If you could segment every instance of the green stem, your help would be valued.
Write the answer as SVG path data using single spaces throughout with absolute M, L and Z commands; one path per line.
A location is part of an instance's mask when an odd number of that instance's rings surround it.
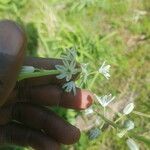
M 96 112 L 98 115 L 99 116 L 106 122 L 112 126 L 113 127 L 117 129 L 117 128 L 122 129 L 122 128 L 113 122 L 108 119 L 100 113 L 96 111 Z
M 87 75 L 92 75 L 98 72 L 96 71 L 94 71 L 92 72 Z
M 18 81 L 28 78 L 39 77 L 49 75 L 55 75 L 61 73 L 57 70 L 42 70 L 39 72 L 25 73 L 20 73 L 18 79 Z
M 100 127 L 100 129 L 102 129 L 105 123 L 104 119 Z
M 93 89 L 92 88 L 94 84 L 94 83 L 98 77 L 99 76 L 99 72 L 96 72 L 96 73 L 93 79 L 90 84 L 89 89 Z
M 115 122 L 116 123 L 125 117 L 125 115 L 121 115 Z
M 104 118 L 106 115 L 105 116 L 106 112 L 106 107 L 104 107 L 103 112 L 104 110 L 103 114 L 104 112 Z

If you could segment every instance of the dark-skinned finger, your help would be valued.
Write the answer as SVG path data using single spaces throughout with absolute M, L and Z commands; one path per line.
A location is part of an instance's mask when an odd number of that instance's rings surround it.
M 0 125 L 0 143 L 1 145 L 6 144 L 11 144 L 26 147 L 30 146 L 36 150 L 60 150 L 60 146 L 57 142 L 50 138 L 48 136 L 41 132 L 24 127 L 21 125 L 14 123 L 12 124 L 4 125 Z
M 12 106 L 5 107 L 1 109 L 0 113 L 0 119 L 2 117 L 6 118 L 2 120 L 1 120 L 0 124 L 4 124 L 8 122 L 13 119 L 14 120 L 16 120 L 24 124 L 33 128 L 39 129 L 39 130 L 43 129 L 47 135 L 48 135 L 53 138 L 60 143 L 67 144 L 72 144 L 78 141 L 80 137 L 80 133 L 79 129 L 73 126 L 58 116 L 53 112 L 52 111 L 45 108 L 40 107 L 27 104 L 19 103 Z M 3 116 L 1 116 L 1 115 L 5 115 Z
M 63 63 L 61 59 L 47 58 L 41 58 L 31 57 L 27 57 L 25 60 L 24 65 L 27 66 L 32 66 L 36 68 L 48 70 L 54 70 L 52 69 L 56 70 L 55 65 L 63 65 Z M 22 87 L 23 86 L 33 86 L 42 85 L 51 84 L 55 84 L 59 85 L 66 82 L 64 79 L 60 79 L 62 80 L 56 78 L 56 75 L 47 75 L 49 76 L 36 77 L 25 79 L 21 81 L 18 83 L 17 84 L 17 85 Z M 72 78 L 72 80 L 75 80 L 76 79 L 78 75 L 74 75 Z M 76 66 L 79 67 L 79 65 Z
M 26 38 L 24 33 L 20 27 L 14 22 L 9 20 L 0 20 L 0 106 L 2 106 L 4 104 L 7 99 L 7 98 L 14 87 L 16 83 L 17 77 L 19 73 L 19 71 L 22 65 L 25 53 L 26 43 Z
M 56 86 L 49 85 L 47 86 L 43 86 L 31 88 L 24 89 L 26 88 L 20 88 L 19 91 L 13 91 L 8 100 L 6 104 L 7 105 L 11 103 L 13 103 L 17 101 L 20 102 L 20 101 L 25 102 L 32 103 L 40 105 L 48 106 L 57 105 L 68 108 L 76 109 L 81 110 L 81 109 L 85 109 L 91 105 L 93 101 L 93 95 L 89 91 L 77 88 L 76 91 L 76 95 L 75 95 L 71 92 L 69 93 L 65 92 L 60 88 Z

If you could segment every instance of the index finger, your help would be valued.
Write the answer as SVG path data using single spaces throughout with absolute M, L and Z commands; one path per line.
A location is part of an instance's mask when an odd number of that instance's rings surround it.
M 28 57 L 25 60 L 23 65 L 26 66 L 32 66 L 39 69 L 52 70 L 56 70 L 55 65 L 63 65 L 63 63 L 61 59 L 47 58 Z M 25 86 L 23 85 L 31 86 L 44 85 L 53 84 L 60 85 L 66 82 L 64 79 L 58 79 L 57 80 L 56 75 L 46 75 L 48 76 L 36 77 L 25 79 L 17 83 L 17 85 L 22 86 L 22 85 Z M 72 78 L 72 80 L 75 80 L 76 79 L 78 75 L 74 75 Z
M 26 88 L 21 88 L 13 91 L 5 104 L 5 105 L 9 105 L 17 102 L 21 102 L 30 103 L 42 106 L 59 106 L 78 110 L 82 110 L 87 108 L 92 105 L 93 101 L 93 94 L 90 92 L 86 90 L 78 88 L 76 88 L 76 95 L 75 95 L 71 92 L 72 93 L 62 92 L 64 91 L 60 88 L 56 86 L 53 86 L 50 85 L 46 86 L 39 86 L 32 88 L 24 89 Z

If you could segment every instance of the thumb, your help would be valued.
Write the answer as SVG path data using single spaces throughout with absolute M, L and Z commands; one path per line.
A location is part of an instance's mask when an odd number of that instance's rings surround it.
M 20 68 L 23 62 L 24 55 L 25 51 L 26 43 L 26 38 L 24 33 L 20 27 L 15 23 L 12 21 L 6 20 L 2 20 L 4 21 L 0 21 L 0 106 L 2 106 L 6 100 L 14 86 L 15 86 L 16 79 L 18 75 L 19 71 Z

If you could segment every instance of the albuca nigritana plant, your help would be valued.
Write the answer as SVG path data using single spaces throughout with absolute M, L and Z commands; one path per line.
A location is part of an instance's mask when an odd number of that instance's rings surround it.
M 67 54 L 63 54 L 61 57 L 62 59 L 63 65 L 55 65 L 56 70 L 51 70 L 39 69 L 32 66 L 23 66 L 19 75 L 18 80 L 19 81 L 28 78 L 39 77 L 47 75 L 56 75 L 56 78 L 59 79 L 65 79 L 66 83 L 61 87 L 67 92 L 71 92 L 71 90 L 74 94 L 75 96 L 76 92 L 76 86 L 74 82 L 74 81 L 71 80 L 73 75 L 75 75 L 80 72 L 81 72 L 81 69 L 79 68 L 77 68 L 76 59 L 76 55 L 77 55 L 75 50 L 74 49 L 70 49 L 72 50 L 67 51 Z
M 102 95 L 100 96 L 94 93 L 95 97 L 95 102 L 92 107 L 91 107 L 84 111 L 84 115 L 87 116 L 93 114 L 96 116 L 95 125 L 89 132 L 89 138 L 90 140 L 94 139 L 98 137 L 104 132 L 103 129 L 104 125 L 108 125 L 112 127 L 112 129 L 116 131 L 116 136 L 119 138 L 125 138 L 128 146 L 130 150 L 139 150 L 139 148 L 135 141 L 133 139 L 135 136 L 134 132 L 132 132 L 135 126 L 133 121 L 129 119 L 128 120 L 128 115 L 133 111 L 134 107 L 134 103 L 130 103 L 123 109 L 122 113 L 119 112 L 115 114 L 118 117 L 113 120 L 108 119 L 106 114 L 108 109 L 110 112 L 110 107 L 107 106 L 111 103 L 111 102 L 115 100 L 115 96 L 112 96 L 112 94 Z M 73 48 L 66 52 L 68 53 L 62 55 L 61 57 L 63 64 L 61 65 L 57 65 L 55 66 L 56 70 L 49 70 L 39 69 L 32 66 L 23 66 L 19 75 L 18 80 L 19 81 L 27 78 L 44 76 L 47 75 L 56 75 L 57 80 L 58 79 L 65 79 L 66 83 L 61 87 L 67 92 L 73 92 L 74 95 L 76 95 L 76 85 L 74 81 L 72 81 L 72 76 L 77 74 L 80 73 L 81 78 L 81 82 L 79 86 L 81 86 L 86 82 L 89 75 L 93 75 L 94 76 L 89 88 L 92 90 L 92 87 L 94 83 L 99 75 L 103 75 L 108 81 L 110 77 L 110 75 L 109 71 L 111 66 L 106 64 L 106 62 L 104 61 L 98 71 L 88 72 L 87 68 L 88 64 L 85 64 L 81 65 L 81 70 L 78 66 L 77 68 L 76 58 L 77 54 L 75 50 Z M 103 113 L 101 113 L 101 111 L 103 107 Z

